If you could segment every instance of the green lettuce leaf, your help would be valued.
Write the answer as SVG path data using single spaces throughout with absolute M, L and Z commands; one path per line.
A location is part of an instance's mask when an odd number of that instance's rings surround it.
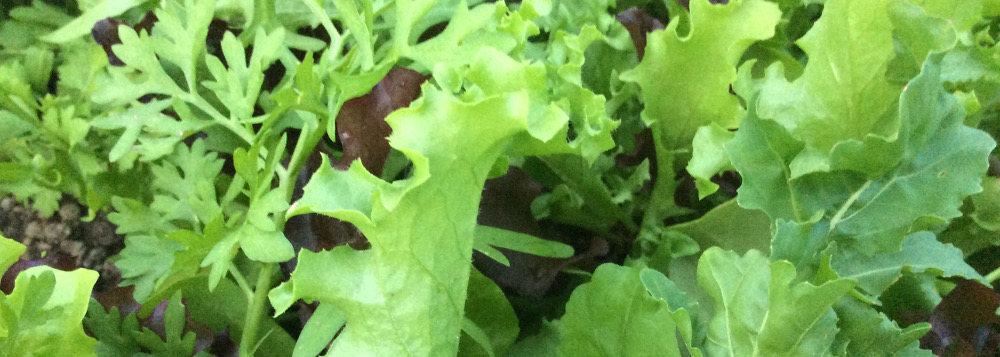
M 642 90 L 642 97 L 645 107 L 642 113 L 643 120 L 665 139 L 665 149 L 685 148 L 691 146 L 691 141 L 699 127 L 713 123 L 724 128 L 735 128 L 744 112 L 737 97 L 730 94 L 729 87 L 736 78 L 736 66 L 745 49 L 755 41 L 770 38 L 782 14 L 775 3 L 757 0 L 734 0 L 725 5 L 712 5 L 706 0 L 695 0 L 691 2 L 690 30 L 685 36 L 678 32 L 679 21 L 672 21 L 665 30 L 654 31 L 648 35 L 645 56 L 636 68 L 621 75 L 622 80 L 637 83 Z
M 81 269 L 70 271 L 62 271 L 46 266 L 38 266 L 21 271 L 14 280 L 14 288 L 10 295 L 0 293 L 0 350 L 6 355 L 16 356 L 55 355 L 80 356 L 94 356 L 97 341 L 86 334 L 83 329 L 82 321 L 87 311 L 91 293 L 99 275 L 96 271 Z M 5 271 L 25 249 L 23 245 L 0 235 L 0 247 L 6 248 L 0 254 L 0 266 Z
M 886 67 L 895 55 L 892 44 L 892 27 L 888 14 L 888 5 L 892 0 L 881 0 L 860 2 L 840 0 L 826 1 L 821 17 L 797 43 L 810 57 L 803 74 L 792 83 L 786 80 L 779 67 L 771 67 L 759 90 L 759 97 L 750 99 L 758 102 L 756 110 L 761 117 L 772 119 L 788 130 L 791 137 L 805 144 L 805 150 L 795 156 L 790 164 L 792 178 L 816 171 L 824 171 L 830 167 L 827 157 L 834 145 L 845 140 L 860 140 L 870 135 L 888 139 L 893 137 L 899 125 L 899 119 L 895 115 L 895 105 L 900 87 L 890 84 L 885 78 Z
M 576 288 L 566 305 L 566 312 L 559 325 L 561 339 L 560 356 L 681 356 L 675 334 L 677 328 L 666 301 L 652 297 L 640 281 L 640 268 L 619 266 L 612 264 L 603 264 L 595 271 L 591 281 Z
M 424 85 L 424 96 L 408 108 L 395 111 L 387 120 L 394 129 L 389 141 L 393 147 L 407 155 L 414 164 L 413 176 L 405 180 L 387 183 L 371 175 L 356 161 L 348 171 L 340 172 L 323 165 L 306 186 L 302 199 L 294 203 L 291 213 L 318 212 L 351 222 L 365 234 L 372 246 L 368 251 L 354 251 L 345 246 L 321 253 L 301 252 L 298 265 L 291 279 L 270 292 L 271 303 L 282 313 L 298 297 L 336 305 L 346 315 L 347 325 L 332 347 L 332 353 L 393 355 L 404 354 L 455 354 L 463 316 L 479 199 L 488 172 L 515 135 L 527 129 L 528 98 L 523 92 L 491 96 L 481 100 L 466 102 L 432 86 Z
M 714 302 L 715 307 L 705 346 L 706 356 L 819 356 L 830 355 L 835 335 L 829 332 L 836 328 L 837 318 L 832 308 L 833 304 L 850 291 L 856 283 L 845 278 L 829 281 L 817 286 L 807 282 L 793 283 L 796 276 L 794 265 L 786 261 L 768 262 L 766 257 L 756 251 L 751 251 L 741 257 L 732 252 L 713 247 L 704 252 L 698 264 L 698 281 Z
M 866 297 L 874 301 L 905 273 L 928 273 L 944 277 L 960 276 L 969 279 L 977 279 L 985 283 L 985 279 L 964 261 L 964 256 L 960 250 L 951 245 L 938 242 L 933 233 L 927 232 L 919 232 L 907 236 L 903 242 L 901 251 L 870 256 L 868 252 L 841 247 L 832 255 L 831 266 L 840 277 L 858 281 L 858 287 L 864 291 Z

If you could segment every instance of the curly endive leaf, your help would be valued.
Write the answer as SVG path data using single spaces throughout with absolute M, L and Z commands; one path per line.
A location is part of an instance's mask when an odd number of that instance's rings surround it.
M 333 304 L 346 313 L 346 328 L 334 342 L 331 352 L 336 355 L 455 355 L 461 329 L 480 194 L 490 169 L 516 135 L 527 130 L 528 98 L 525 92 L 508 93 L 474 101 L 464 101 L 434 87 L 424 86 L 424 96 L 410 107 L 396 111 L 386 119 L 394 130 L 389 139 L 391 145 L 408 156 L 414 165 L 413 177 L 389 184 L 371 175 L 356 161 L 349 171 L 322 169 L 314 175 L 292 213 L 317 212 L 355 223 L 371 243 L 372 249 L 356 252 L 345 246 L 321 253 L 301 252 L 298 266 L 291 279 L 271 292 L 271 301 L 281 312 L 298 298 Z

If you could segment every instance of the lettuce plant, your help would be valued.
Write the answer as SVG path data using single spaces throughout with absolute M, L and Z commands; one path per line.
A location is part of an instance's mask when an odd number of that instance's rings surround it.
M 24 272 L 1 314 L 0 342 L 27 354 L 65 347 L 76 354 L 209 354 L 190 331 L 200 325 L 231 337 L 242 355 L 447 356 L 784 356 L 929 355 L 959 348 L 995 350 L 988 342 L 947 345 L 930 340 L 962 329 L 946 323 L 952 289 L 959 296 L 1000 276 L 972 258 L 997 246 L 998 169 L 993 167 L 1000 69 L 994 47 L 1000 6 L 993 1 L 842 0 L 616 1 L 248 0 L 79 1 L 56 4 L 35 0 L 30 6 L 0 7 L 0 127 L 0 190 L 51 215 L 64 193 L 109 216 L 126 242 L 114 262 L 141 309 L 123 318 L 92 301 L 83 331 L 80 324 L 95 277 L 89 273 Z M 139 324 L 167 299 L 162 334 Z M 972 329 L 996 337 L 992 314 Z M 68 341 L 59 345 L 22 342 L 53 338 L 52 330 Z M 22 253 L 4 248 L 1 263 Z M 42 332 L 31 324 L 57 326 Z

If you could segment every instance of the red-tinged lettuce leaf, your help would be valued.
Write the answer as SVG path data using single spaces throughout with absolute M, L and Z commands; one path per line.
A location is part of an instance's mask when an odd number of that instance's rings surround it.
M 852 279 L 858 281 L 858 288 L 862 289 L 866 297 L 874 301 L 906 272 L 919 273 L 927 273 L 947 277 L 957 276 L 985 282 L 984 278 L 965 262 L 962 252 L 954 246 L 937 241 L 935 235 L 929 232 L 919 232 L 907 236 L 903 241 L 901 251 L 871 255 L 871 252 L 849 247 L 840 247 L 832 254 L 831 266 L 841 278 Z
M 922 347 L 933 350 L 937 355 L 991 355 L 997 351 L 1000 338 L 997 329 L 1000 319 L 996 312 L 1000 306 L 1000 296 L 993 289 L 971 280 L 963 280 L 957 284 L 953 290 L 947 294 L 935 309 L 929 320 L 931 327 L 930 332 L 920 340 Z
M 371 250 L 355 251 L 343 246 L 322 253 L 300 252 L 299 262 L 289 281 L 271 291 L 270 298 L 280 313 L 298 298 L 336 305 L 347 317 L 347 325 L 332 347 L 332 353 L 393 355 L 408 354 L 455 355 L 462 322 L 479 201 L 487 174 L 513 137 L 527 129 L 528 98 L 523 92 L 490 96 L 481 100 L 466 102 L 434 87 L 424 86 L 424 96 L 410 107 L 393 112 L 387 120 L 394 130 L 389 144 L 408 156 L 414 166 L 413 177 L 389 184 L 370 174 L 357 162 L 347 171 L 338 171 L 322 166 L 305 187 L 302 199 L 295 203 L 292 214 L 315 212 L 352 222 L 363 232 L 371 244 Z
M 627 30 L 633 42 L 638 59 L 641 61 L 644 57 L 648 33 L 655 30 L 660 30 L 664 29 L 664 25 L 656 18 L 650 15 L 643 8 L 630 8 L 616 15 L 616 20 L 620 22 Z
M 384 118 L 395 110 L 408 105 L 420 95 L 420 84 L 427 78 L 418 72 L 404 68 L 393 68 L 368 94 L 346 101 L 336 117 L 337 140 L 343 145 L 343 156 L 334 164 L 338 169 L 346 170 L 354 160 L 360 159 L 367 170 L 376 176 L 381 176 L 390 148 L 386 138 L 392 133 Z
M 837 319 L 832 307 L 834 303 L 847 294 L 857 283 L 847 279 L 832 280 L 817 286 L 807 282 L 793 283 L 796 276 L 795 266 L 786 261 L 768 262 L 767 258 L 756 251 L 751 251 L 742 257 L 733 252 L 713 247 L 704 252 L 698 264 L 698 283 L 714 301 L 714 315 L 711 320 L 704 350 L 708 356 L 748 356 L 755 355 L 778 356 L 818 356 L 829 355 L 834 342 Z
M 83 329 L 82 321 L 87 311 L 91 292 L 98 277 L 97 271 L 79 269 L 72 271 L 62 271 L 46 266 L 38 266 L 21 271 L 16 277 L 13 290 L 10 294 L 0 293 L 0 351 L 13 356 L 55 355 L 78 356 L 93 356 L 97 341 L 86 335 Z M 11 262 L 25 250 L 24 246 L 0 235 L 0 244 L 4 249 L 0 255 L 0 265 L 6 270 Z
M 918 340 L 931 328 L 926 324 L 914 324 L 901 329 L 897 323 L 867 304 L 852 298 L 843 298 L 834 305 L 834 309 L 837 315 L 839 332 L 836 339 L 835 356 L 918 356 L 929 357 L 935 355 L 929 350 L 920 350 Z
M 589 283 L 583 284 L 575 289 L 566 305 L 566 313 L 559 322 L 560 341 L 559 356 L 681 356 L 676 335 L 677 327 L 667 302 L 651 295 L 643 285 L 640 277 L 641 269 L 610 264 L 605 264 L 598 267 Z
M 665 30 L 654 31 L 648 35 L 644 59 L 634 70 L 621 74 L 623 80 L 637 83 L 641 88 L 645 108 L 642 113 L 643 120 L 664 140 L 665 150 L 689 147 L 696 131 L 699 127 L 713 123 L 725 128 L 734 128 L 744 112 L 737 97 L 729 92 L 730 85 L 737 78 L 736 65 L 744 50 L 755 41 L 770 38 L 782 14 L 774 3 L 756 0 L 735 0 L 726 5 L 712 5 L 706 0 L 697 0 L 692 3 L 690 18 L 691 30 L 684 38 L 678 31 L 679 21 L 672 21 Z

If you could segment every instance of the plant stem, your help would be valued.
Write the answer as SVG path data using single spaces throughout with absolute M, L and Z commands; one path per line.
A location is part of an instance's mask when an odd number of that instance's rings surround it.
M 254 292 L 253 299 L 250 303 L 245 324 L 240 343 L 239 355 L 252 357 L 258 344 L 257 338 L 260 322 L 267 308 L 267 295 L 271 288 L 274 269 L 276 264 L 272 263 L 263 263 L 261 266 Z
M 992 283 L 999 279 L 1000 279 L 1000 268 L 997 268 L 985 276 L 985 279 L 990 283 Z
M 673 168 L 676 151 L 667 149 L 667 144 L 658 132 L 658 127 L 652 127 L 657 164 L 656 177 L 650 199 L 641 223 L 639 232 L 636 238 L 637 242 L 647 242 L 659 244 L 659 232 L 665 217 L 665 213 L 675 207 L 674 196 L 677 185 Z

